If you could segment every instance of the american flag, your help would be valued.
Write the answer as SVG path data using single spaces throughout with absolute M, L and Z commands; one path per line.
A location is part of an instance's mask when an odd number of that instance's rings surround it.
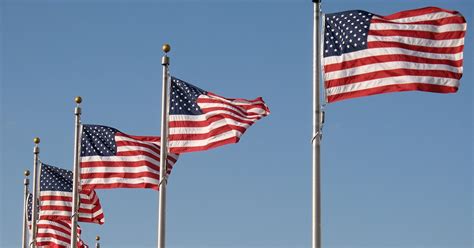
M 71 230 L 72 226 L 70 221 L 62 220 L 53 220 L 55 221 L 47 220 L 39 220 L 37 224 L 38 229 L 36 242 L 37 246 L 35 247 L 58 248 L 63 248 L 70 247 L 71 234 Z M 78 230 L 78 237 L 77 248 L 88 248 L 88 246 L 80 239 L 81 229 L 78 225 L 77 232 Z
M 83 125 L 80 162 L 81 170 L 81 184 L 84 189 L 103 188 L 150 188 L 158 190 L 159 186 L 160 160 L 160 137 L 154 136 L 134 136 L 123 133 L 116 129 L 110 127 L 97 125 Z M 167 174 L 169 174 L 173 166 L 176 162 L 178 158 L 178 154 L 168 154 L 167 163 Z
M 270 113 L 269 109 L 261 97 L 259 97 L 253 100 L 225 98 L 210 92 L 201 89 L 195 86 L 176 78 L 171 77 L 171 87 L 169 117 L 169 148 L 171 152 L 180 153 L 206 150 L 227 144 L 233 143 L 237 143 L 244 132 L 253 124 L 258 120 Z
M 458 12 L 432 7 L 404 11 L 387 16 L 382 16 L 360 10 L 354 10 L 325 15 L 324 49 L 323 51 L 324 77 L 328 103 L 346 99 L 390 92 L 407 91 L 415 90 L 442 93 L 453 93 L 457 91 L 462 73 L 464 39 L 466 28 L 466 22 L 463 16 Z
M 70 221 L 66 220 L 38 220 L 37 225 L 37 238 L 36 247 L 64 248 L 70 247 L 70 243 L 71 227 Z M 27 214 L 28 220 L 27 218 L 29 229 L 31 229 L 32 214 L 32 196 L 31 192 L 28 196 Z M 77 244 L 78 248 L 89 248 L 80 238 L 81 231 L 80 226 L 78 226 L 78 242 Z M 30 238 L 31 236 L 31 230 L 30 231 Z
M 42 220 L 70 220 L 72 215 L 73 172 L 68 170 L 52 166 L 45 164 L 41 164 L 40 187 L 40 205 L 39 218 Z M 83 222 L 90 222 L 100 224 L 104 224 L 104 215 L 98 196 L 94 190 L 83 190 L 80 191 L 80 206 L 78 212 L 78 221 Z

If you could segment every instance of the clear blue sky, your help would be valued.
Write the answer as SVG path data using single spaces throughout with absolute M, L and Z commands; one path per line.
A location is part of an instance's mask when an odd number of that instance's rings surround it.
M 83 96 L 83 123 L 110 125 L 132 135 L 160 135 L 161 44 L 171 43 L 171 71 L 173 75 L 211 91 L 229 97 L 253 98 L 262 95 L 272 111 L 271 115 L 250 128 L 239 143 L 204 152 L 184 154 L 175 167 L 169 182 L 167 226 L 168 248 L 194 247 L 199 248 L 299 248 L 310 247 L 311 233 L 312 7 L 311 0 L 263 1 L 26 1 L 2 0 L 1 5 L 1 36 L 0 209 L 0 248 L 20 247 L 23 170 L 32 167 L 32 137 L 41 136 L 41 161 L 71 170 L 73 161 L 74 95 Z M 429 5 L 462 11 L 468 22 L 463 77 L 457 94 L 438 94 L 418 92 L 395 93 L 343 101 L 327 106 L 322 147 L 322 192 L 323 244 L 325 248 L 473 248 L 473 48 L 472 35 L 473 3 L 469 0 L 400 0 L 396 1 L 366 0 L 355 1 L 326 0 L 323 7 L 327 13 L 360 8 L 380 15 Z M 84 238 L 91 246 L 96 235 L 101 235 L 103 247 L 126 248 L 156 247 L 158 193 L 152 190 L 136 189 L 99 190 L 106 217 L 105 225 L 82 224 Z

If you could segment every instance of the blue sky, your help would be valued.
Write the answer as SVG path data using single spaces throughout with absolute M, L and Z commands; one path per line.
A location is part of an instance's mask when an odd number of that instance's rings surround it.
M 132 135 L 160 135 L 161 44 L 171 43 L 171 74 L 202 88 L 227 97 L 253 98 L 262 95 L 271 109 L 272 114 L 251 127 L 239 143 L 204 152 L 184 154 L 175 166 L 168 185 L 167 247 L 296 248 L 310 246 L 311 238 L 312 14 L 312 5 L 310 0 L 286 1 L 41 1 L 5 0 L 1 2 L 0 175 L 0 247 L 20 247 L 23 170 L 32 168 L 33 137 L 41 136 L 41 161 L 71 170 L 73 158 L 74 96 L 83 96 L 83 123 L 110 125 Z M 474 12 L 470 0 L 324 1 L 323 10 L 328 13 L 352 9 L 361 9 L 384 15 L 412 8 L 435 6 L 462 11 L 468 22 L 463 77 L 457 94 L 438 94 L 418 92 L 393 93 L 338 102 L 327 106 L 322 145 L 322 194 L 323 244 L 325 248 L 469 248 L 473 246 L 473 73 L 473 51 L 470 25 Z M 98 191 L 106 217 L 105 225 L 82 224 L 84 239 L 91 245 L 96 234 L 102 236 L 102 247 L 156 247 L 158 192 L 151 190 L 118 189 Z

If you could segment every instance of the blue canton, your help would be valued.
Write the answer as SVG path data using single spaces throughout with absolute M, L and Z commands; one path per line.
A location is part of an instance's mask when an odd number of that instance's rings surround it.
M 367 41 L 370 24 L 373 14 L 362 10 L 350 10 L 352 11 L 339 12 L 325 15 L 324 49 L 323 53 L 324 57 L 334 56 L 338 56 L 344 53 L 348 53 L 365 49 L 367 48 Z
M 41 164 L 40 188 L 40 191 L 55 191 L 72 192 L 73 188 L 73 175 L 72 171 L 44 164 Z
M 27 220 L 28 222 L 31 221 L 32 217 L 32 199 L 33 197 L 31 193 L 29 193 L 27 200 Z
M 195 86 L 176 78 L 171 77 L 171 85 L 170 104 L 169 115 L 199 115 L 203 114 L 203 113 L 197 103 L 197 98 L 203 94 L 207 94 L 207 92 Z
M 81 144 L 81 157 L 88 156 L 116 156 L 117 150 L 115 139 L 115 134 L 120 131 L 116 129 L 104 126 L 96 125 L 83 125 L 82 137 Z

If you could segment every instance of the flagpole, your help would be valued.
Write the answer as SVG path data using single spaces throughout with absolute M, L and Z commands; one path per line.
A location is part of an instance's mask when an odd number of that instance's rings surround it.
M 82 98 L 79 96 L 75 98 L 76 105 L 75 110 L 75 120 L 74 153 L 74 157 L 73 180 L 73 193 L 72 202 L 71 233 L 70 248 L 77 248 L 77 227 L 79 204 L 79 195 L 80 175 L 79 177 L 80 169 L 79 158 L 80 144 L 81 120 L 80 122 L 81 112 L 80 103 L 82 102 Z
M 28 223 L 27 225 L 28 217 L 28 205 L 29 185 L 29 179 L 30 171 L 25 169 L 24 174 L 25 178 L 24 179 L 24 200 L 23 209 L 24 207 L 23 214 L 22 234 L 22 248 L 27 248 L 28 246 Z
M 161 127 L 160 161 L 160 174 L 159 191 L 158 222 L 158 248 L 165 248 L 165 239 L 166 231 L 165 227 L 166 221 L 166 197 L 167 175 L 167 157 L 168 149 L 167 145 L 168 135 L 168 94 L 169 86 L 168 82 L 169 66 L 169 58 L 167 54 L 171 49 L 169 44 L 164 44 L 162 49 L 165 53 L 162 58 L 163 73 L 162 92 L 162 104 Z
M 320 35 L 320 24 L 321 0 L 312 0 L 314 9 L 313 38 L 313 121 L 312 158 L 312 168 L 313 172 L 312 187 L 312 248 L 321 248 L 321 199 L 320 162 L 321 120 L 322 115 L 320 101 L 320 75 L 321 71 L 320 58 L 321 54 L 320 49 L 321 40 Z
M 33 171 L 33 180 L 32 207 L 32 213 L 31 228 L 32 232 L 31 241 L 31 247 L 34 248 L 36 247 L 37 225 L 38 213 L 37 209 L 38 209 L 37 201 L 38 195 L 38 180 L 40 173 L 38 173 L 39 158 L 38 160 L 40 150 L 39 149 L 40 138 L 37 137 L 33 140 L 35 144 L 33 151 L 34 156 Z

